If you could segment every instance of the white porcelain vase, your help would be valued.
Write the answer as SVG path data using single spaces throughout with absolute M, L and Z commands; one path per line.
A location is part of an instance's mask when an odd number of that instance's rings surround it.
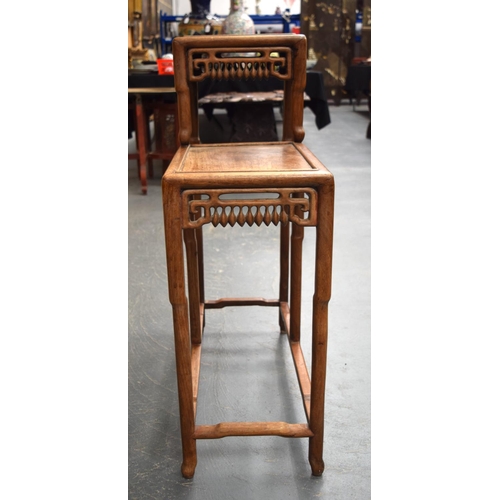
M 255 34 L 255 28 L 253 20 L 245 13 L 244 9 L 243 0 L 231 0 L 231 6 L 229 15 L 226 18 L 223 23 L 222 32 L 225 34 L 242 35 L 251 34 Z

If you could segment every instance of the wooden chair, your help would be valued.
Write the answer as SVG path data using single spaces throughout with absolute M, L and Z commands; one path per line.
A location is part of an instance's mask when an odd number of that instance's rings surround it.
M 133 110 L 133 121 L 136 134 L 136 153 L 129 153 L 128 160 L 137 159 L 138 175 L 141 182 L 141 189 L 143 194 L 147 194 L 147 178 L 153 178 L 153 159 L 162 159 L 164 172 L 174 156 L 178 146 L 178 129 L 177 102 L 164 102 L 162 94 L 167 89 L 151 87 L 139 89 L 129 89 L 129 94 L 135 94 L 134 98 L 129 100 L 129 110 Z M 149 119 L 152 114 L 154 118 L 155 145 L 153 149 L 150 132 Z
M 181 471 L 184 477 L 192 478 L 197 463 L 196 440 L 238 436 L 258 436 L 309 437 L 309 460 L 313 475 L 320 476 L 324 469 L 323 454 L 324 407 L 328 324 L 328 304 L 330 299 L 333 235 L 334 177 L 301 142 L 304 138 L 303 121 L 303 95 L 306 82 L 306 38 L 302 35 L 177 36 L 173 42 L 175 81 L 179 107 L 180 147 L 162 179 L 169 295 L 172 305 L 183 455 Z M 282 333 L 287 333 L 300 385 L 307 423 L 263 422 L 225 422 L 214 425 L 195 425 L 202 336 L 206 309 L 250 305 L 279 307 L 279 323 Z M 226 298 L 206 301 L 204 292 L 202 226 L 210 223 L 215 226 L 265 224 L 280 225 L 280 279 L 279 298 L 273 300 L 261 298 Z M 210 144 L 199 144 L 197 83 L 207 78 L 263 78 L 274 77 L 284 80 L 283 137 L 281 142 Z M 300 343 L 301 263 L 304 226 L 316 226 L 315 290 L 313 304 L 311 379 L 308 374 Z M 183 238 L 186 248 L 188 301 L 184 271 Z

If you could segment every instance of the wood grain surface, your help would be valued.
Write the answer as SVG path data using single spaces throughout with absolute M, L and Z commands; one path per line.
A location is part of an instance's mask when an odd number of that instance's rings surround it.
M 263 498 L 302 500 L 306 498 L 370 498 L 370 146 L 364 137 L 369 116 L 346 107 L 332 108 L 332 125 L 318 132 L 312 112 L 305 110 L 304 119 L 307 133 L 305 143 L 335 175 L 338 188 L 336 204 L 336 236 L 333 296 L 330 302 L 328 361 L 325 406 L 325 472 L 320 480 L 311 480 L 307 456 L 308 439 L 287 439 L 272 436 L 238 437 L 197 441 L 198 464 L 195 479 L 185 480 L 179 472 L 181 448 L 171 309 L 168 297 L 160 178 L 149 179 L 147 196 L 141 196 L 135 161 L 129 162 L 128 265 L 129 295 L 129 500 L 163 500 L 168 499 L 219 500 Z M 288 341 L 280 332 L 276 307 L 227 307 L 207 311 L 200 369 L 196 425 L 212 425 L 228 421 L 267 421 L 300 422 L 305 420 L 302 400 Z M 280 226 L 241 227 L 237 224 L 233 227 L 204 226 L 206 300 L 216 300 L 221 297 L 280 297 Z M 301 342 L 305 363 L 310 371 L 312 304 L 314 289 L 315 229 L 306 227 L 303 243 Z M 200 116 L 202 126 L 211 125 Z
M 331 294 L 333 232 L 334 182 L 331 172 L 303 145 L 297 146 L 303 139 L 303 94 L 305 86 L 306 38 L 299 35 L 269 36 L 179 37 L 173 41 L 181 145 L 162 179 L 166 253 L 170 301 L 172 308 L 182 448 L 181 474 L 188 479 L 193 478 L 198 461 L 196 440 L 215 439 L 231 436 L 255 436 L 270 435 L 294 438 L 309 437 L 309 461 L 312 474 L 319 477 L 323 472 L 324 406 L 327 359 L 326 354 L 328 331 L 328 304 Z M 207 308 L 200 294 L 205 282 L 204 272 L 203 225 L 211 223 L 215 226 L 254 224 L 292 225 L 291 244 L 283 240 L 290 232 L 280 232 L 280 295 L 288 305 L 288 283 L 285 279 L 284 266 L 290 266 L 290 309 L 282 308 L 285 313 L 277 317 L 280 330 L 285 329 L 293 357 L 306 412 L 307 424 L 283 421 L 255 420 L 220 422 L 214 425 L 196 425 L 202 334 Z M 283 142 L 243 144 L 220 144 L 205 146 L 199 144 L 196 82 L 209 78 L 265 78 L 272 75 L 285 80 L 283 111 Z M 305 225 L 316 227 L 316 247 L 313 304 L 311 377 L 309 377 L 301 349 L 296 347 L 300 341 L 302 250 Z M 267 300 L 231 299 L 212 303 L 222 306 L 270 305 Z M 240 199 L 246 195 L 258 196 L 257 200 Z

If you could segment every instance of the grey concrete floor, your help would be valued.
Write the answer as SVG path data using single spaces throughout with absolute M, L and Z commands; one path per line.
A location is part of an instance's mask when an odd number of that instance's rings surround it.
M 334 175 L 336 184 L 333 284 L 329 313 L 328 367 L 326 393 L 324 459 L 326 467 L 322 478 L 312 477 L 307 459 L 307 439 L 288 439 L 277 437 L 235 437 L 198 441 L 198 465 L 193 480 L 183 479 L 180 472 L 181 452 L 171 310 L 168 299 L 161 192 L 161 163 L 155 164 L 155 177 L 148 182 L 148 195 L 141 195 L 135 162 L 129 161 L 129 499 L 306 499 L 318 497 L 337 499 L 369 499 L 370 494 L 370 141 L 365 137 L 368 120 L 368 108 L 345 105 L 330 108 L 332 123 L 318 132 L 311 110 L 304 111 L 305 143 Z M 306 422 L 291 356 L 286 339 L 279 331 L 277 309 L 244 307 L 208 311 L 203 346 L 197 424 L 213 424 L 221 421 L 282 420 L 299 423 Z M 251 296 L 278 297 L 278 266 L 279 230 L 275 227 L 214 228 L 207 225 L 204 229 L 206 262 L 206 290 L 208 300 L 226 296 Z M 302 342 L 305 358 L 310 360 L 312 278 L 314 257 L 314 229 L 306 228 L 304 243 Z M 220 131 L 201 117 L 202 139 Z M 129 151 L 134 151 L 134 140 L 129 140 Z M 225 128 L 225 116 L 219 115 L 220 121 Z

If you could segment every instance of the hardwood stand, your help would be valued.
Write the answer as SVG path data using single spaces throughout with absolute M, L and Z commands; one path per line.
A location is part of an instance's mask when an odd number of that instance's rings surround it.
M 331 294 L 334 196 L 334 177 L 301 142 L 304 136 L 302 125 L 306 59 L 306 38 L 301 35 L 284 35 L 176 37 L 173 43 L 177 92 L 179 101 L 180 147 L 162 179 L 169 297 L 172 306 L 183 456 L 181 471 L 185 478 L 193 477 L 197 463 L 196 444 L 197 439 L 217 439 L 229 436 L 277 436 L 309 439 L 309 460 L 313 475 L 320 476 L 324 471 L 323 452 L 324 412 L 328 326 L 328 305 Z M 195 425 L 203 331 L 206 309 L 251 305 L 278 308 L 280 330 L 287 335 L 302 395 L 306 423 L 273 422 L 222 422 L 215 425 Z M 266 78 L 271 74 L 285 81 L 282 141 L 199 145 L 196 83 L 205 78 Z M 278 299 L 267 299 L 258 297 L 206 299 L 204 286 L 202 226 L 206 224 L 217 226 L 280 225 L 280 282 Z M 300 321 L 303 228 L 308 226 L 316 228 L 315 282 L 313 304 L 311 377 L 307 370 L 300 342 Z

